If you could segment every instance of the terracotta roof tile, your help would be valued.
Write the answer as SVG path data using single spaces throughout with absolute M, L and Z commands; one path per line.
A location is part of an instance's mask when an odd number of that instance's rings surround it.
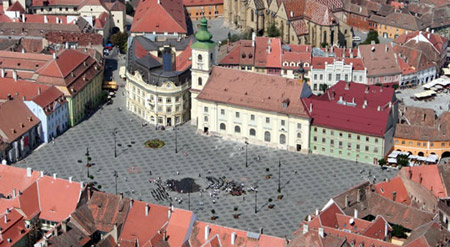
M 426 166 L 404 167 L 401 171 L 406 177 L 410 177 L 410 179 L 418 184 L 420 184 L 428 190 L 432 192 L 436 197 L 441 198 L 447 198 L 447 193 L 440 175 L 437 165 L 428 165 Z
M 30 229 L 25 228 L 25 221 L 22 215 L 15 209 L 6 214 L 6 213 L 0 215 L 2 219 L 6 217 L 8 222 L 6 224 L 3 219 L 0 223 L 1 230 L 2 229 L 0 241 L 0 245 L 5 246 L 12 246 L 16 245 L 19 241 L 27 235 Z
M 28 108 L 24 102 L 19 99 L 13 99 L 15 100 L 10 100 L 0 105 L 0 135 L 5 142 L 11 143 L 35 126 L 41 122 Z
M 395 201 L 401 203 L 408 205 L 410 205 L 411 201 L 409 197 L 408 193 L 402 180 L 400 177 L 396 177 L 388 181 L 382 182 L 381 182 L 375 185 L 376 190 L 378 194 L 382 196 Z M 395 191 L 395 200 L 393 196 Z
M 401 71 L 394 54 L 395 54 L 392 45 L 388 44 L 375 44 L 373 45 L 360 45 L 359 50 L 363 60 L 364 64 L 367 69 L 367 73 L 368 77 L 381 76 L 386 76 L 397 75 L 401 74 Z
M 119 228 L 125 223 L 128 212 L 129 212 L 130 200 L 129 198 L 124 198 L 120 199 L 120 196 L 97 191 L 93 191 L 91 198 L 88 202 L 89 208 L 96 226 L 96 229 L 105 232 L 109 232 L 113 230 L 115 223 Z
M 80 0 L 32 0 L 32 6 L 50 6 L 54 5 L 71 6 L 77 6 L 80 4 Z
M 149 33 L 153 32 L 162 33 L 166 32 L 171 33 L 187 33 L 185 10 L 183 5 L 182 0 L 142 0 L 137 7 L 131 28 L 131 32 L 135 32 L 140 33 L 144 32 Z
M 301 36 L 309 33 L 308 31 L 308 27 L 305 21 L 306 20 L 301 19 L 299 20 L 295 20 L 291 22 L 292 26 L 293 27 L 295 32 L 297 36 Z
M 11 5 L 9 7 L 7 10 L 7 11 L 11 11 L 18 12 L 21 14 L 23 14 L 25 11 L 24 7 L 21 5 L 20 1 L 17 1 L 15 2 Z
M 218 102 L 246 107 L 268 111 L 294 115 L 308 118 L 308 115 L 304 108 L 300 98 L 303 95 L 309 96 L 307 86 L 292 79 L 288 79 L 278 76 L 241 71 L 214 66 L 207 84 L 199 95 L 197 99 Z M 287 107 L 283 107 L 283 102 L 287 102 Z
M 223 5 L 223 0 L 183 0 L 183 4 L 186 6 L 199 6 L 216 5 Z
M 49 88 L 49 86 L 23 80 L 18 80 L 16 81 L 12 78 L 1 78 L 0 83 L 0 100 L 7 100 L 9 94 L 13 98 L 20 100 L 22 100 L 24 96 L 26 100 L 30 100 L 39 94 L 39 91 L 43 92 Z

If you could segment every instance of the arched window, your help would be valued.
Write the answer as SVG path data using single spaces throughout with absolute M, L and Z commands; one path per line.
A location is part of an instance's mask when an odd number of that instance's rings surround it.
M 286 136 L 283 134 L 281 134 L 279 139 L 279 143 L 282 144 L 286 144 Z
M 207 122 L 208 122 L 208 116 L 204 116 L 204 121 Z
M 301 133 L 299 131 L 297 134 L 297 138 L 301 139 L 299 138 L 301 138 Z
M 271 141 L 271 135 L 269 131 L 266 131 L 264 134 L 264 141 L 269 142 Z
M 200 76 L 198 79 L 198 85 L 201 86 L 202 86 L 202 79 Z
M 249 135 L 252 136 L 256 136 L 256 132 L 255 129 L 250 129 L 249 131 Z
M 240 133 L 241 131 L 239 126 L 235 126 L 234 131 L 236 133 Z
M 200 53 L 198 56 L 198 62 L 202 62 L 202 55 Z
M 223 123 L 221 123 L 220 126 L 220 130 L 226 130 L 226 125 Z

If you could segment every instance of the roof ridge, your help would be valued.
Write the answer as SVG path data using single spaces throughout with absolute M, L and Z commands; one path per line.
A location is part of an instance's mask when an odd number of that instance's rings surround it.
M 163 4 L 157 4 L 159 5 L 163 8 L 173 21 L 175 21 L 175 22 L 178 26 L 179 27 L 182 29 L 184 29 L 173 16 L 171 12 L 166 9 Z M 182 2 L 180 3 L 184 6 L 183 3 Z M 181 1 L 179 0 L 174 0 L 177 1 Z M 184 9 L 184 8 L 183 6 L 183 11 Z M 147 0 L 150 1 L 152 0 Z M 161 0 L 156 0 L 159 1 Z

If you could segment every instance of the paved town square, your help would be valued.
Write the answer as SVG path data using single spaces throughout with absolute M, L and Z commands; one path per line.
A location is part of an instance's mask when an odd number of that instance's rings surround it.
M 213 177 L 218 181 L 227 181 L 232 180 L 238 184 L 243 184 L 247 192 L 240 196 L 233 196 L 225 192 L 222 186 L 216 196 L 212 188 L 202 193 L 194 192 L 189 195 L 185 193 L 169 192 L 175 207 L 193 210 L 201 220 L 211 221 L 213 208 L 217 217 L 214 223 L 256 232 L 263 227 L 264 233 L 282 237 L 286 235 L 291 236 L 305 216 L 326 203 L 329 198 L 367 179 L 379 181 L 396 174 L 395 170 L 382 171 L 379 167 L 318 155 L 308 155 L 251 145 L 248 146 L 248 169 L 245 165 L 245 144 L 199 135 L 189 123 L 179 127 L 177 134 L 178 153 L 175 153 L 175 133 L 174 129 L 156 130 L 154 126 L 149 125 L 142 127 L 142 120 L 125 110 L 125 88 L 120 88 L 112 105 L 105 105 L 91 117 L 65 133 L 54 141 L 41 147 L 15 166 L 44 170 L 48 174 L 57 173 L 57 177 L 68 178 L 72 176 L 75 181 L 96 182 L 100 189 L 110 193 L 115 193 L 115 182 L 114 171 L 117 171 L 117 189 L 128 197 L 169 206 L 169 200 L 154 195 L 160 190 L 154 182 L 160 178 L 164 187 L 167 179 L 193 178 L 202 189 L 206 189 L 210 183 L 205 177 Z M 165 141 L 165 146 L 159 149 L 145 148 L 144 142 L 155 137 Z M 281 188 L 282 200 L 277 200 L 278 178 L 278 165 L 281 157 Z M 87 178 L 86 157 L 87 148 L 93 165 L 89 170 L 89 175 L 93 176 L 93 180 Z M 117 158 L 114 158 L 114 130 L 116 130 Z M 257 189 L 257 211 L 255 215 L 255 192 L 250 191 L 252 187 Z M 270 204 L 276 205 L 273 209 L 268 209 L 269 197 L 273 200 Z M 232 216 L 237 213 L 241 215 L 237 220 Z M 266 174 L 272 174 L 271 179 L 266 179 Z

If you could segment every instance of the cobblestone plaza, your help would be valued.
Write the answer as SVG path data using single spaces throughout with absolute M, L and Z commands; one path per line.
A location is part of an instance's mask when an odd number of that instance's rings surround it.
M 156 130 L 152 125 L 142 126 L 142 120 L 125 110 L 124 88 L 120 88 L 113 104 L 104 106 L 91 117 L 68 131 L 51 143 L 42 146 L 25 159 L 15 165 L 21 167 L 31 167 L 36 170 L 42 170 L 49 174 L 57 173 L 57 177 L 68 178 L 72 176 L 75 181 L 94 182 L 103 190 L 110 193 L 115 193 L 115 180 L 114 171 L 117 171 L 117 190 L 128 197 L 169 206 L 169 200 L 155 200 L 154 191 L 157 187 L 154 181 L 159 178 L 163 181 L 170 179 L 194 178 L 203 190 L 208 186 L 207 176 L 232 180 L 246 188 L 258 188 L 255 214 L 255 192 L 250 191 L 240 196 L 233 196 L 221 189 L 216 197 L 209 196 L 211 191 L 187 193 L 169 192 L 175 207 L 193 210 L 200 220 L 211 221 L 212 208 L 218 217 L 214 223 L 256 232 L 263 228 L 265 234 L 290 237 L 307 214 L 322 206 L 333 196 L 367 179 L 379 181 L 395 175 L 395 170 L 382 170 L 378 167 L 319 155 L 309 155 L 250 145 L 248 147 L 248 167 L 245 166 L 246 158 L 245 144 L 228 141 L 196 134 L 196 129 L 188 123 L 178 128 L 177 135 L 178 153 L 175 153 L 175 133 L 174 129 Z M 148 139 L 160 138 L 166 145 L 158 149 L 146 148 L 144 144 Z M 93 179 L 87 178 L 86 155 L 87 147 L 93 166 L 88 169 Z M 282 200 L 277 200 L 279 159 L 281 163 L 280 178 Z M 116 130 L 117 158 L 114 157 L 114 130 Z M 273 199 L 274 209 L 268 209 L 269 198 Z M 238 219 L 233 218 L 234 213 L 241 214 Z M 270 173 L 272 178 L 265 178 Z

